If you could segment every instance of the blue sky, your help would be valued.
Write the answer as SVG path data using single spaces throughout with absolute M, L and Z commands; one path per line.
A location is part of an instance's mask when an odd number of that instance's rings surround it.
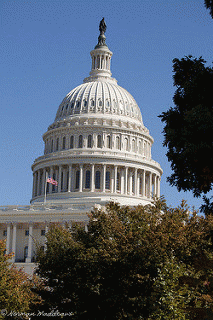
M 0 187 L 0 205 L 19 204 L 29 204 L 32 188 L 32 177 L 31 166 L 35 158 L 43 154 L 44 147 L 42 137 L 48 127 L 54 120 L 58 106 L 68 92 L 75 87 L 82 83 L 83 79 L 88 76 L 91 66 L 90 52 L 97 43 L 99 22 L 104 16 L 107 25 L 106 42 L 113 54 L 111 67 L 112 75 L 118 80 L 118 84 L 130 92 L 137 102 L 141 110 L 144 123 L 155 140 L 152 150 L 153 159 L 160 163 L 164 171 L 161 184 L 161 193 L 166 197 L 168 205 L 175 206 L 179 205 L 182 199 L 186 199 L 189 205 L 198 208 L 203 199 L 194 199 L 191 192 L 179 193 L 175 187 L 170 187 L 165 178 L 172 173 L 165 154 L 167 149 L 162 146 L 163 138 L 163 125 L 157 116 L 173 105 L 172 99 L 174 91 L 172 76 L 172 59 L 183 57 L 190 54 L 196 57 L 202 56 L 207 61 L 207 65 L 212 66 L 213 30 L 213 21 L 204 6 L 204 0 L 133 0 L 129 1 L 121 0 L 82 0 L 34 0 L 28 1 L 18 0 L 14 1 L 2 0 L 0 4 L 1 31 L 0 60 L 1 67 L 0 88 L 1 113 L 0 118 L 0 134 L 1 138 L 0 159 L 1 180 Z

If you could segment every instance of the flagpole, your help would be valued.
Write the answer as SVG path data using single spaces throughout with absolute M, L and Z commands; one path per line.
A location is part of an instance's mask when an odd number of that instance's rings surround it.
M 44 204 L 46 204 L 46 200 L 47 188 L 47 173 L 46 171 L 45 184 L 45 189 L 44 200 Z

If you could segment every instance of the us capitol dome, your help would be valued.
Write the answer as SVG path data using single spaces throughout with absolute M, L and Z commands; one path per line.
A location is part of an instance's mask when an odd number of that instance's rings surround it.
M 44 155 L 36 159 L 32 165 L 33 175 L 33 191 L 31 203 L 43 203 L 46 192 L 46 201 L 53 203 L 87 204 L 104 204 L 109 201 L 115 201 L 125 205 L 145 205 L 153 201 L 154 196 L 160 197 L 160 182 L 162 170 L 159 164 L 151 158 L 151 148 L 154 140 L 150 135 L 148 129 L 144 126 L 140 109 L 132 95 L 117 84 L 117 80 L 113 78 L 110 69 L 112 54 L 105 42 L 105 34 L 106 26 L 103 18 L 99 25 L 100 34 L 98 38 L 98 43 L 90 53 L 92 60 L 92 65 L 89 77 L 85 78 L 82 84 L 70 91 L 59 105 L 54 122 L 48 128 L 47 132 L 43 136 L 45 146 Z M 58 187 L 49 183 L 45 192 L 45 180 L 47 175 L 58 182 Z
M 153 140 L 143 122 L 140 110 L 135 100 L 130 93 L 118 85 L 116 80 L 111 76 L 110 65 L 112 54 L 105 42 L 106 25 L 103 18 L 99 27 L 100 33 L 97 46 L 91 51 L 92 65 L 89 77 L 85 78 L 82 84 L 70 91 L 58 107 L 55 119 L 43 136 L 44 144 L 44 154 L 36 159 L 32 165 L 33 177 L 33 188 L 31 204 L 23 206 L 18 205 L 0 206 L 0 240 L 5 240 L 7 253 L 13 252 L 12 262 L 19 268 L 30 274 L 34 273 L 36 257 L 36 241 L 45 247 L 46 243 L 46 233 L 51 223 L 58 223 L 67 228 L 75 221 L 82 224 L 87 228 L 88 218 L 87 213 L 95 206 L 103 206 L 110 201 L 118 202 L 122 205 L 142 205 L 151 204 L 155 197 L 160 197 L 160 183 L 162 172 L 160 165 L 151 158 L 151 150 Z M 54 184 L 47 183 L 47 179 Z

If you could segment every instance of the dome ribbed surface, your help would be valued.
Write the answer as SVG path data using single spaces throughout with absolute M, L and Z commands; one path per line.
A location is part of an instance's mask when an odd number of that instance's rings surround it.
M 57 112 L 55 120 L 56 121 L 71 117 L 72 115 L 83 114 L 110 114 L 118 116 L 119 115 L 125 116 L 139 120 L 142 124 L 142 116 L 139 108 L 135 100 L 131 94 L 123 88 L 116 84 L 111 81 L 91 81 L 80 85 L 69 92 L 60 105 Z

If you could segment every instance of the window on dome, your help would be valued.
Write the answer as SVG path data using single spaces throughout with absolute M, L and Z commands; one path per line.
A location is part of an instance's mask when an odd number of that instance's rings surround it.
M 59 147 L 59 138 L 57 138 L 56 141 L 56 151 L 58 151 Z
M 96 171 L 95 178 L 95 189 L 100 189 L 100 171 Z
M 74 107 L 74 102 L 72 102 L 71 105 L 71 109 L 75 108 Z
M 88 135 L 87 146 L 87 148 L 92 148 L 92 135 Z
M 80 101 L 77 101 L 76 106 L 78 108 L 80 108 Z
M 108 171 L 106 171 L 106 178 L 105 183 L 105 187 L 108 191 L 110 188 L 110 172 Z
M 84 107 L 87 107 L 87 102 L 88 101 L 84 100 Z
M 81 135 L 80 134 L 78 144 L 78 148 L 82 148 L 83 146 L 83 136 Z
M 142 154 L 142 141 L 140 139 L 139 144 L 139 153 Z
M 71 136 L 70 139 L 70 149 L 73 149 L 74 147 L 74 136 Z
M 135 152 L 136 152 L 136 143 L 134 139 L 132 141 L 132 151 Z
M 80 172 L 78 169 L 76 172 L 76 181 L 75 188 L 78 189 L 79 189 L 80 173 Z
M 68 108 L 68 103 L 66 106 L 66 111 Z
M 128 140 L 126 137 L 124 140 L 124 150 L 127 151 L 128 151 L 129 147 L 128 146 Z
M 24 249 L 24 258 L 25 260 L 28 256 L 28 246 L 25 246 Z
M 62 149 L 65 149 L 66 147 L 66 137 L 63 137 L 62 144 Z
M 107 148 L 111 148 L 111 138 L 108 134 L 107 139 Z
M 91 106 L 92 106 L 96 105 L 94 104 L 94 100 L 91 100 Z
M 120 151 L 120 138 L 118 135 L 116 138 L 116 149 L 119 149 Z
M 101 148 L 102 146 L 102 140 L 101 135 L 98 135 L 97 138 L 97 148 Z
M 88 189 L 90 188 L 90 171 L 88 170 L 86 171 L 85 182 L 85 188 Z

